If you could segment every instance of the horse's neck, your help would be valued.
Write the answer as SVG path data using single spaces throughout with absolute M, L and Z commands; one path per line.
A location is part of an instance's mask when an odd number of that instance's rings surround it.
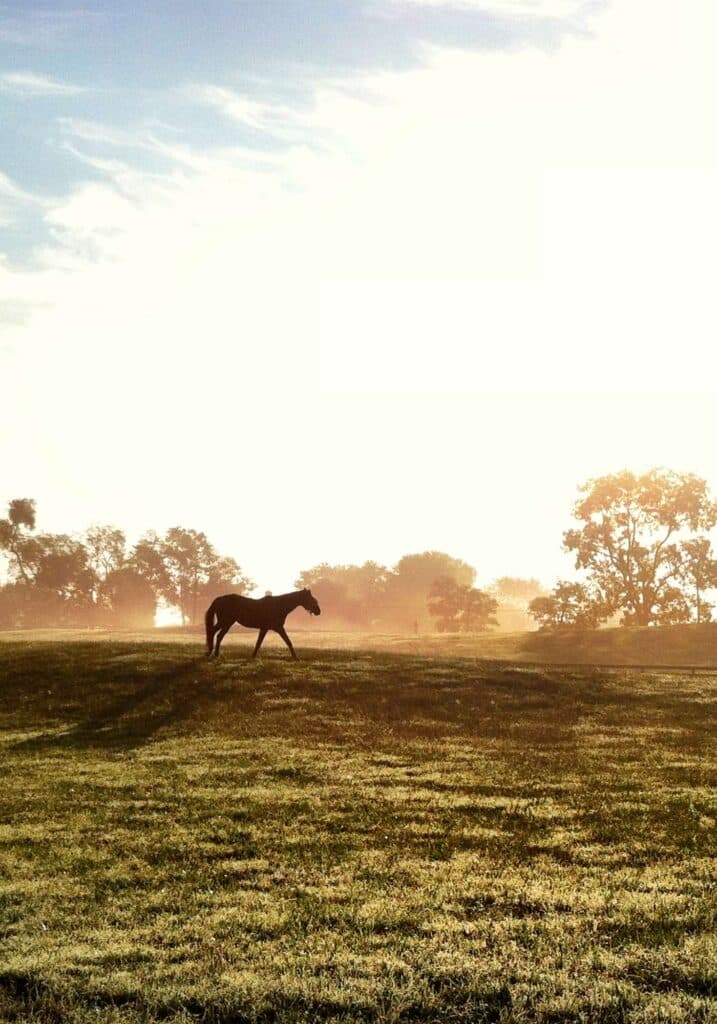
M 281 603 L 282 608 L 288 612 L 292 611 L 299 606 L 302 594 L 301 590 L 280 596 L 278 599 Z

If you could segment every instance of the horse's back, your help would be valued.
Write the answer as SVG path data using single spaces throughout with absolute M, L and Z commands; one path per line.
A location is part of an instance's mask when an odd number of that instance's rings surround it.
M 241 610 L 248 604 L 254 603 L 250 599 L 238 594 L 226 594 L 215 599 L 212 605 L 218 615 L 230 613 Z
M 231 619 L 246 627 L 261 628 L 269 617 L 266 599 L 254 599 L 236 594 L 228 594 L 216 599 L 215 608 L 218 618 Z
M 230 594 L 216 599 L 214 606 L 218 619 L 228 622 L 236 622 L 245 627 L 275 629 L 283 627 L 287 615 L 296 605 L 287 606 L 286 598 L 293 595 L 269 595 L 256 599 L 246 597 L 242 595 Z

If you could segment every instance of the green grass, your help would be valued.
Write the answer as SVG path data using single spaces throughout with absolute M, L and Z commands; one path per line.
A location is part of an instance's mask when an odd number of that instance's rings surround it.
M 405 653 L 312 649 L 295 665 L 278 648 L 251 662 L 243 645 L 230 645 L 219 663 L 204 661 L 198 643 L 21 642 L 0 643 L 0 1022 L 107 1022 L 434 1022 L 717 1022 L 717 747 L 714 736 L 717 678 L 704 674 L 519 667 Z

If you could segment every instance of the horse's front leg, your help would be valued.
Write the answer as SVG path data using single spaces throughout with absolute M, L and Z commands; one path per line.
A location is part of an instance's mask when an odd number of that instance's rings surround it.
M 276 629 L 276 631 L 284 641 L 288 647 L 294 660 L 298 660 L 298 659 L 292 644 L 284 628 L 285 627 L 280 627 Z
M 267 628 L 261 628 L 259 634 L 252 656 L 252 658 L 256 658 L 258 652 L 262 644 L 268 630 Z

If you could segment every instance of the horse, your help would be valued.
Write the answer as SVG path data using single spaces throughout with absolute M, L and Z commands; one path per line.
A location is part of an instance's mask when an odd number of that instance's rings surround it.
M 219 656 L 221 642 L 228 631 L 235 622 L 246 627 L 259 629 L 259 635 L 251 657 L 255 658 L 268 631 L 273 630 L 282 638 L 288 647 L 292 658 L 296 660 L 297 656 L 284 627 L 285 617 L 300 605 L 312 615 L 321 615 L 321 608 L 309 588 L 298 591 L 276 596 L 268 595 L 258 600 L 235 594 L 224 595 L 215 599 L 205 613 L 207 657 Z

